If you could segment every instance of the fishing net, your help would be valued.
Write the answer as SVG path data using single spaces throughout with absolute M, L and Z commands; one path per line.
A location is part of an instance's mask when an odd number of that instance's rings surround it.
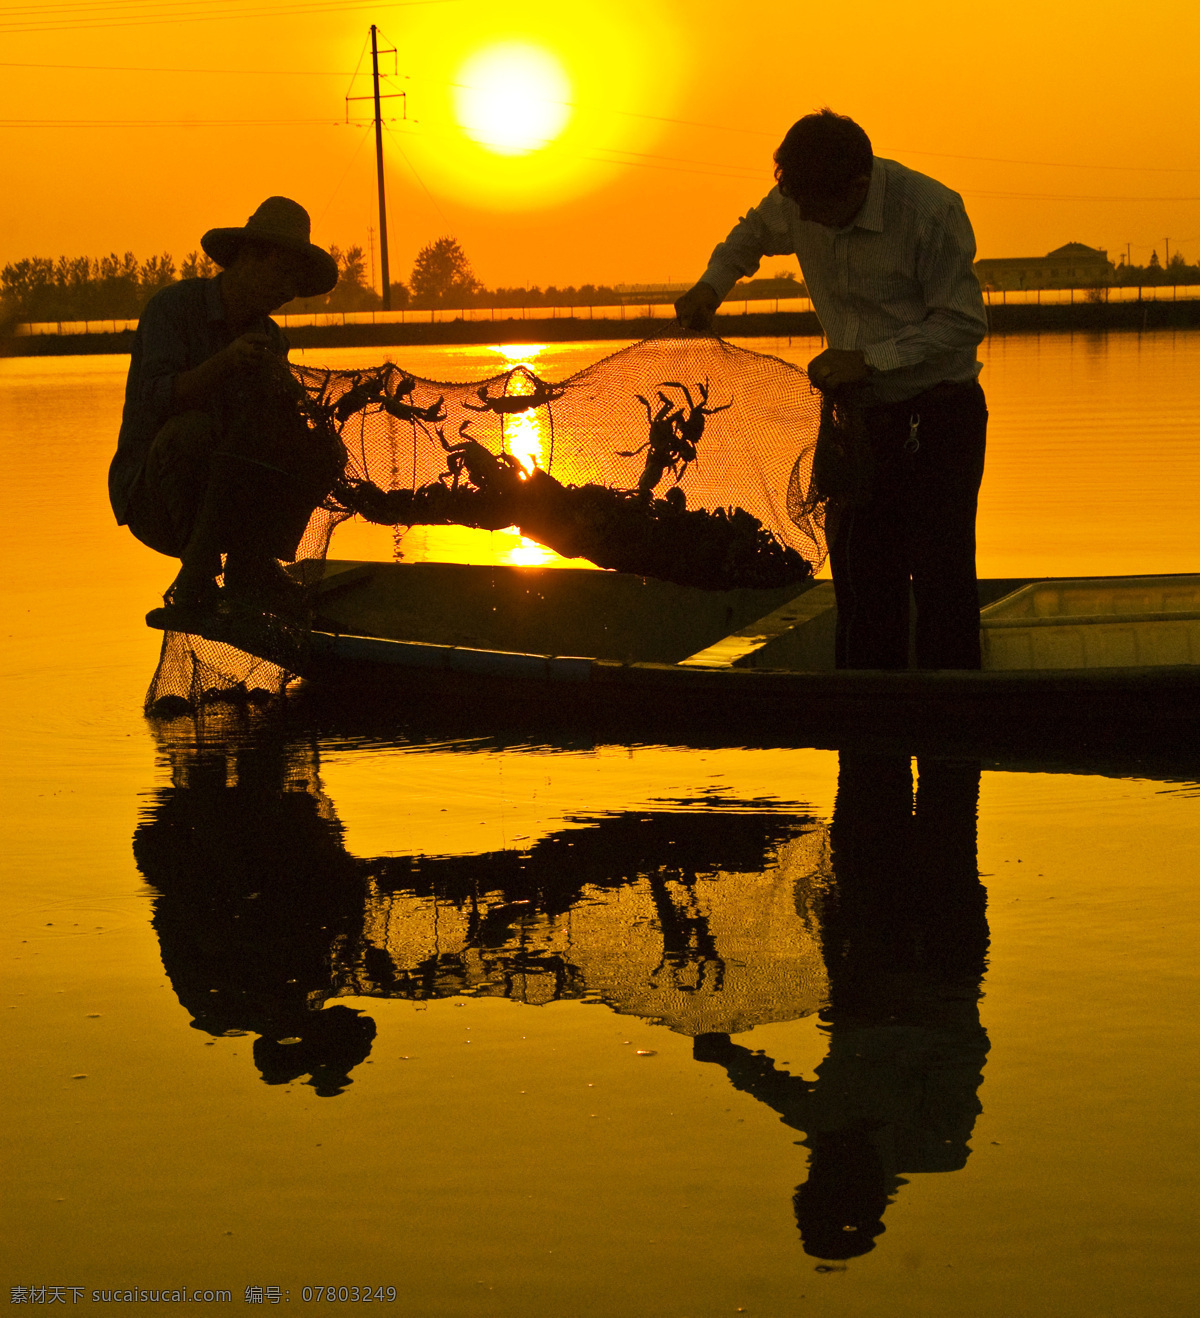
M 813 484 L 813 462 L 821 419 L 821 400 L 799 367 L 713 338 L 670 335 L 638 342 L 556 384 L 541 379 L 523 364 L 482 381 L 454 383 L 418 378 L 390 362 L 357 371 L 293 366 L 294 405 L 304 422 L 337 452 L 342 474 L 313 513 L 297 552 L 297 562 L 325 559 L 335 527 L 353 517 L 396 527 L 455 525 L 494 530 L 512 527 L 565 558 L 582 558 L 602 567 L 712 590 L 779 587 L 810 577 L 826 556 L 825 503 Z M 255 647 L 281 661 L 274 664 L 245 654 L 233 645 L 170 632 L 146 702 L 153 713 L 179 712 L 218 700 L 268 700 L 287 684 L 289 651 L 304 643 L 296 624 L 265 618 L 266 644 Z

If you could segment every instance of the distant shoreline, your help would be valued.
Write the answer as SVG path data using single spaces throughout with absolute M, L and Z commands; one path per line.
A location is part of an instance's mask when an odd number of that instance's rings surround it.
M 559 318 L 393 324 L 359 324 L 289 327 L 287 333 L 293 348 L 387 347 L 613 340 L 636 340 L 663 333 L 673 322 L 648 317 L 619 320 Z M 1119 330 L 1200 329 L 1200 299 L 1102 303 L 992 305 L 988 311 L 992 335 Z M 11 357 L 129 354 L 134 332 L 126 330 L 114 333 L 14 336 L 0 338 L 0 356 Z M 822 332 L 813 312 L 754 312 L 716 316 L 716 331 L 724 338 L 785 337 L 816 337 Z

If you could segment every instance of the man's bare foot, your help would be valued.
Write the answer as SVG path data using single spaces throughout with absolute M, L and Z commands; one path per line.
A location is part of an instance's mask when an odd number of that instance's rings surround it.
M 184 566 L 163 595 L 164 605 L 173 609 L 184 609 L 190 612 L 200 612 L 215 609 L 221 600 L 221 593 L 214 576 Z
M 231 554 L 227 557 L 225 569 L 225 587 L 232 601 L 258 608 L 285 618 L 300 618 L 306 614 L 308 605 L 307 592 L 274 558 Z

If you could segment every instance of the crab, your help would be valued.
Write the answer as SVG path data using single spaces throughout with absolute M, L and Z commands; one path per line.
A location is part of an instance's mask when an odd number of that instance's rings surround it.
M 343 426 L 353 414 L 383 400 L 383 391 L 381 383 L 375 375 L 369 375 L 364 378 L 356 378 L 354 383 L 333 403 L 333 413 L 339 427 Z
M 692 393 L 685 384 L 673 381 L 662 382 L 656 394 L 661 406 L 654 412 L 651 402 L 643 395 L 634 395 L 645 408 L 650 429 L 646 443 L 631 451 L 618 451 L 618 456 L 631 457 L 646 451 L 645 465 L 638 484 L 638 494 L 644 498 L 650 496 L 668 468 L 674 473 L 676 485 L 680 482 L 687 467 L 697 456 L 697 445 L 702 435 L 707 417 L 732 406 L 732 402 L 712 407 L 708 406 L 709 380 L 695 385 L 698 401 L 693 400 Z M 664 390 L 680 390 L 686 403 L 670 398 Z
M 634 396 L 646 409 L 649 431 L 648 440 L 633 451 L 618 451 L 618 456 L 633 457 L 645 451 L 647 455 L 638 484 L 638 492 L 644 499 L 650 496 L 669 467 L 679 483 L 686 465 L 697 456 L 694 444 L 681 439 L 673 422 L 677 411 L 674 402 L 660 391 L 657 395 L 662 404 L 655 413 L 648 398 L 639 394 Z
M 386 361 L 380 369 L 381 374 L 385 388 L 391 383 L 393 376 L 399 377 L 392 387 L 391 392 L 396 395 L 405 396 L 411 395 L 416 383 L 415 378 L 391 361 Z
M 709 382 L 707 376 L 703 383 L 697 383 L 695 387 L 699 401 L 694 403 L 687 385 L 672 381 L 663 382 L 660 387 L 659 398 L 665 397 L 660 390 L 677 388 L 686 400 L 686 410 L 681 405 L 671 418 L 679 438 L 694 446 L 702 438 L 706 417 L 731 408 L 733 400 L 718 406 L 708 406 Z
M 501 484 L 506 479 L 523 479 L 526 471 L 517 458 L 507 453 L 494 454 L 467 433 L 470 423 L 469 419 L 460 425 L 459 432 L 462 442 L 452 445 L 446 440 L 443 428 L 438 426 L 435 433 L 447 454 L 447 470 L 438 478 L 444 483 L 448 478 L 451 490 L 457 490 L 464 473 L 471 484 L 482 492 Z
M 500 386 L 501 392 L 495 395 L 489 393 L 489 386 L 485 384 L 475 391 L 479 401 L 478 405 L 465 400 L 462 405 L 467 410 L 477 412 L 489 412 L 500 417 L 502 450 L 505 442 L 505 418 L 545 406 L 549 417 L 549 456 L 547 471 L 552 467 L 554 451 L 554 421 L 552 403 L 563 396 L 566 391 L 566 385 L 555 385 L 539 379 L 523 367 L 516 367 L 501 378 Z M 506 391 L 514 376 L 519 374 L 532 382 L 532 393 L 510 394 Z
M 412 390 L 415 384 L 411 377 L 405 377 L 400 383 L 408 383 L 408 389 L 402 393 L 399 389 L 394 395 L 384 395 L 381 399 L 383 409 L 397 419 L 412 423 L 423 422 L 436 424 L 445 421 L 447 415 L 444 403 L 444 395 L 439 396 L 434 402 L 424 407 L 417 406 L 411 400 Z
M 533 392 L 529 394 L 508 394 L 490 395 L 488 384 L 482 386 L 475 392 L 480 401 L 479 405 L 464 401 L 463 408 L 478 412 L 490 412 L 501 415 L 513 415 L 546 405 L 560 398 L 565 392 L 565 386 L 557 386 L 535 378 Z M 503 380 L 504 389 L 513 375 L 511 371 Z

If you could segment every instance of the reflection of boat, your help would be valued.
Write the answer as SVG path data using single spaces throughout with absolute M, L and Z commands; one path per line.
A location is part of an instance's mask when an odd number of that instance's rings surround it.
M 609 816 L 539 841 L 523 853 L 376 862 L 364 905 L 364 938 L 392 968 L 385 991 L 377 981 L 355 984 L 356 992 L 402 997 L 500 996 L 534 1005 L 575 997 L 604 1003 L 617 1014 L 646 1017 L 690 1038 L 711 1032 L 740 1033 L 766 1023 L 799 1019 L 816 1011 L 828 991 L 816 925 L 814 875 L 820 875 L 826 856 L 824 829 L 775 815 L 712 810 Z
M 346 852 L 335 809 L 322 792 L 312 748 L 264 742 L 173 750 L 173 786 L 160 792 L 134 837 L 137 864 L 156 891 L 154 919 L 168 976 L 197 1027 L 213 1034 L 260 1034 L 254 1057 L 266 1077 L 302 1060 L 332 1093 L 367 1054 L 374 1031 L 326 1005 L 341 996 L 427 1000 L 460 996 L 501 997 L 531 1005 L 578 999 L 604 1003 L 617 1014 L 648 1017 L 682 1035 L 742 1033 L 762 1024 L 795 1020 L 816 1012 L 828 994 L 816 913 L 827 859 L 826 831 L 812 818 L 750 808 L 750 803 L 575 817 L 571 826 L 517 849 L 482 854 L 356 858 Z
M 997 666 L 985 671 L 834 671 L 832 655 L 836 614 L 831 583 L 813 582 L 770 590 L 705 591 L 617 573 L 545 568 L 330 561 L 302 565 L 317 591 L 317 626 L 304 645 L 284 658 L 301 675 L 344 690 L 400 691 L 408 701 L 495 705 L 605 710 L 648 718 L 677 716 L 694 725 L 776 722 L 816 737 L 856 731 L 1011 739 L 1018 728 L 1050 740 L 1076 740 L 1081 730 L 1152 744 L 1193 741 L 1200 722 L 1200 577 L 1130 578 L 1041 584 L 1018 580 L 980 582 L 986 651 Z M 225 633 L 211 636 L 271 659 L 269 639 Z M 1024 653 L 1041 668 L 999 667 Z
M 173 782 L 157 793 L 134 833 L 136 863 L 154 890 L 153 922 L 170 982 L 197 1029 L 218 1036 L 257 1034 L 250 1053 L 265 1082 L 286 1085 L 304 1076 L 320 1096 L 338 1096 L 372 1051 L 376 1025 L 360 1000 L 497 997 L 534 1006 L 574 999 L 643 1018 L 690 1038 L 694 1061 L 723 1071 L 730 1086 L 769 1108 L 809 1151 L 808 1176 L 792 1204 L 805 1251 L 833 1261 L 868 1253 L 883 1232 L 886 1209 L 911 1174 L 956 1171 L 967 1164 L 989 1039 L 978 1014 L 989 934 L 975 848 L 980 765 L 944 756 L 920 760 L 916 789 L 908 756 L 842 755 L 832 821 L 727 799 L 714 807 L 681 797 L 668 808 L 578 816 L 518 851 L 354 857 L 347 851 L 335 807 L 321 788 L 316 745 L 267 737 L 166 745 Z M 827 1051 L 813 1074 L 795 1071 L 743 1037 L 756 1026 L 795 1020 L 820 1011 Z

